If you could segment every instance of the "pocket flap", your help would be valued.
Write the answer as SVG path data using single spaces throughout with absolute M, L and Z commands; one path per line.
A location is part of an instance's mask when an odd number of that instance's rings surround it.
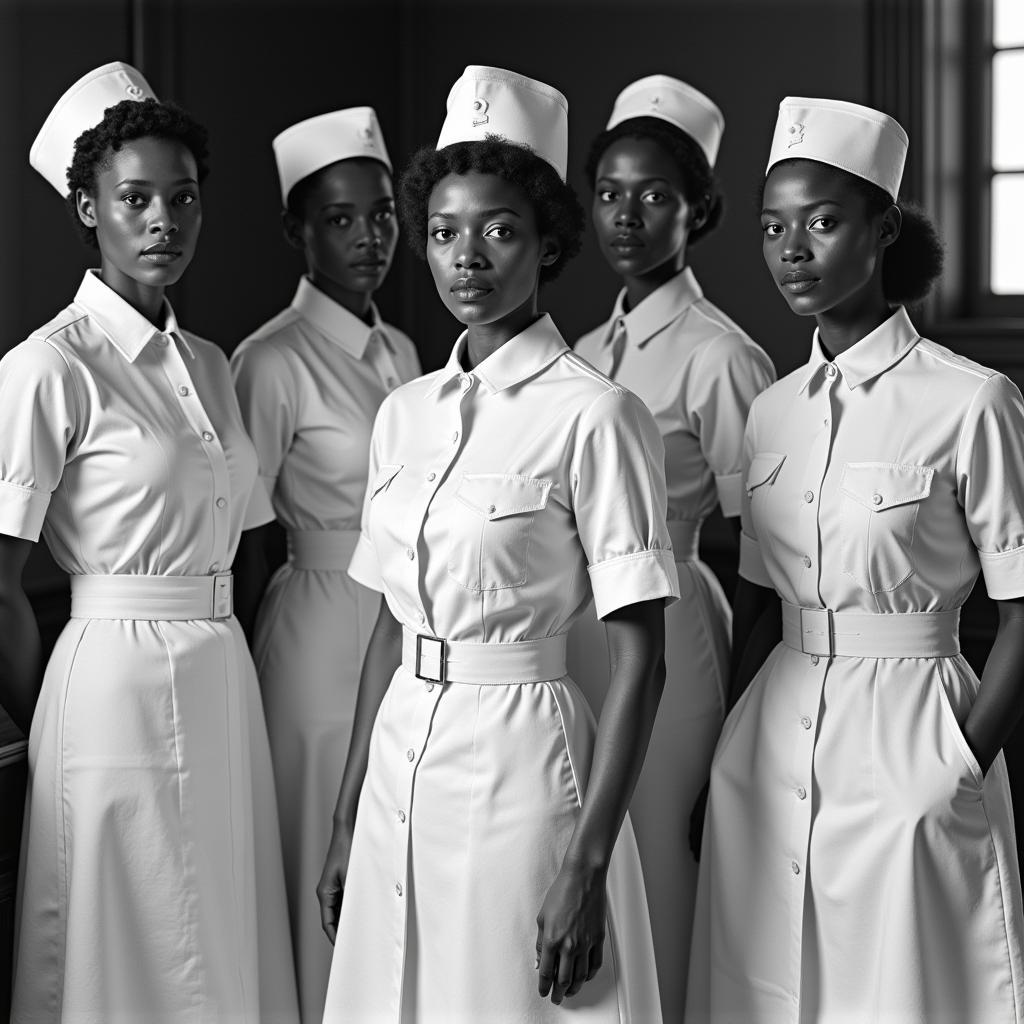
M 386 488 L 403 467 L 403 464 L 383 464 L 379 467 L 371 489 L 371 497 L 375 497 L 378 493 Z
M 927 497 L 930 491 L 934 471 L 931 467 L 875 462 L 845 464 L 840 491 L 867 509 L 878 512 L 897 506 L 922 500 Z
M 786 458 L 784 454 L 769 452 L 760 452 L 753 455 L 747 474 L 746 483 L 746 488 L 749 494 L 753 489 L 766 483 L 773 483 Z
M 463 476 L 456 491 L 456 498 L 482 516 L 492 520 L 511 515 L 536 511 L 546 506 L 552 481 L 516 475 L 492 474 L 468 474 Z

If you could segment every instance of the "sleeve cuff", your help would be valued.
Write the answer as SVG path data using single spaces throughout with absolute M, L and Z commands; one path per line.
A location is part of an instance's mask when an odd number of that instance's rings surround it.
M 39 538 L 50 500 L 50 494 L 5 481 L 0 481 L 0 534 L 37 542 Z
M 357 582 L 370 589 L 380 593 L 385 592 L 378 559 L 373 544 L 365 535 L 361 533 L 348 567 L 348 575 Z
M 242 529 L 247 530 L 261 526 L 273 521 L 276 517 L 272 507 L 268 493 L 259 479 L 252 489 Z
M 597 617 L 602 618 L 620 608 L 645 601 L 664 598 L 666 606 L 679 599 L 678 577 L 673 551 L 663 549 L 652 549 L 610 559 L 588 567 Z
M 759 542 L 741 531 L 740 540 L 739 575 L 750 582 L 763 587 L 774 589 L 774 585 L 768 573 L 764 563 Z
M 719 501 L 723 516 L 727 518 L 738 517 L 741 512 L 742 488 L 742 473 L 738 472 L 733 474 L 721 475 L 716 475 L 715 480 Z
M 978 552 L 980 562 L 987 592 L 992 600 L 1006 600 L 1024 596 L 1024 546 L 1009 551 L 993 553 Z

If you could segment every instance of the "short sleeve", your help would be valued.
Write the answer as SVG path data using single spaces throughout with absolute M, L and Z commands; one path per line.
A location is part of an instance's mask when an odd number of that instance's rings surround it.
M 715 478 L 720 506 L 725 517 L 739 516 L 743 491 L 742 460 L 744 429 L 751 404 L 756 396 L 775 381 L 774 367 L 766 354 L 739 333 L 719 335 L 702 349 L 687 380 L 684 408 L 692 431 L 698 437 L 702 453 Z
M 369 457 L 368 485 L 365 492 L 361 517 L 360 535 L 353 553 L 347 570 L 350 577 L 367 588 L 382 593 L 384 592 L 384 582 L 377 553 L 369 532 L 369 521 L 372 498 L 379 489 L 375 484 L 380 474 L 379 433 L 381 426 L 381 418 L 379 410 L 371 438 Z
M 750 582 L 766 588 L 775 588 L 765 565 L 756 529 L 751 514 L 750 492 L 746 484 L 753 454 L 756 450 L 756 408 L 752 407 L 749 413 L 743 437 L 740 474 L 742 485 L 740 489 L 740 507 L 741 529 L 738 574 Z
M 298 397 L 293 374 L 284 355 L 269 341 L 251 338 L 237 349 L 231 358 L 231 371 L 244 425 L 256 449 L 260 476 L 266 494 L 272 497 L 280 470 L 293 439 L 298 413 Z
M 956 462 L 958 497 L 964 510 L 968 529 L 978 553 L 987 592 L 996 601 L 1024 596 L 1024 403 L 1016 386 L 1002 374 L 994 374 L 979 389 L 972 403 L 962 430 Z
M 618 608 L 653 599 L 677 600 L 679 595 L 677 572 L 665 521 L 667 505 L 663 443 L 653 417 L 641 401 L 626 390 L 616 389 L 597 399 L 582 417 L 572 466 L 573 502 L 579 538 L 585 552 L 597 615 L 602 618 Z
M 0 362 L 0 533 L 32 541 L 38 540 L 52 494 L 60 482 L 77 427 L 79 414 L 74 384 L 69 367 L 58 351 L 45 341 L 30 339 L 11 350 Z

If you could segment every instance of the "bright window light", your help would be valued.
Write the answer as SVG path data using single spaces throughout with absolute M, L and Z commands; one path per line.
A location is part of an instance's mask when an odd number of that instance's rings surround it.
M 994 0 L 993 9 L 993 42 L 995 47 L 1000 48 L 1024 45 L 1024 2 L 1020 0 Z
M 1024 211 L 1024 173 L 1010 174 L 996 174 L 992 181 L 991 204 L 992 227 L 991 272 L 991 289 L 994 294 L 1024 294 Z

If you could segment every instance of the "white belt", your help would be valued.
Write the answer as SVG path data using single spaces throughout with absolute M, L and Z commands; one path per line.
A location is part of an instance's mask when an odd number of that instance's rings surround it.
M 415 633 L 404 627 L 402 665 L 417 677 L 428 681 L 485 685 L 512 685 L 549 681 L 566 676 L 566 633 L 541 639 L 508 643 L 484 643 L 454 642 Z
M 233 615 L 233 576 L 229 571 L 209 576 L 167 576 L 127 574 L 107 575 L 71 575 L 71 618 L 134 620 L 178 620 L 227 619 Z
M 805 654 L 829 657 L 839 656 L 882 658 L 948 657 L 957 655 L 960 650 L 958 634 L 959 609 L 941 612 L 886 614 L 882 613 L 834 612 L 829 609 L 805 608 L 782 602 L 783 642 L 788 646 Z
M 359 538 L 360 530 L 305 530 L 303 531 L 288 531 L 287 537 L 290 563 L 294 570 L 347 570 Z
M 693 561 L 698 559 L 698 549 L 701 521 L 697 520 L 673 520 L 667 522 L 668 533 L 672 544 L 675 563 Z

